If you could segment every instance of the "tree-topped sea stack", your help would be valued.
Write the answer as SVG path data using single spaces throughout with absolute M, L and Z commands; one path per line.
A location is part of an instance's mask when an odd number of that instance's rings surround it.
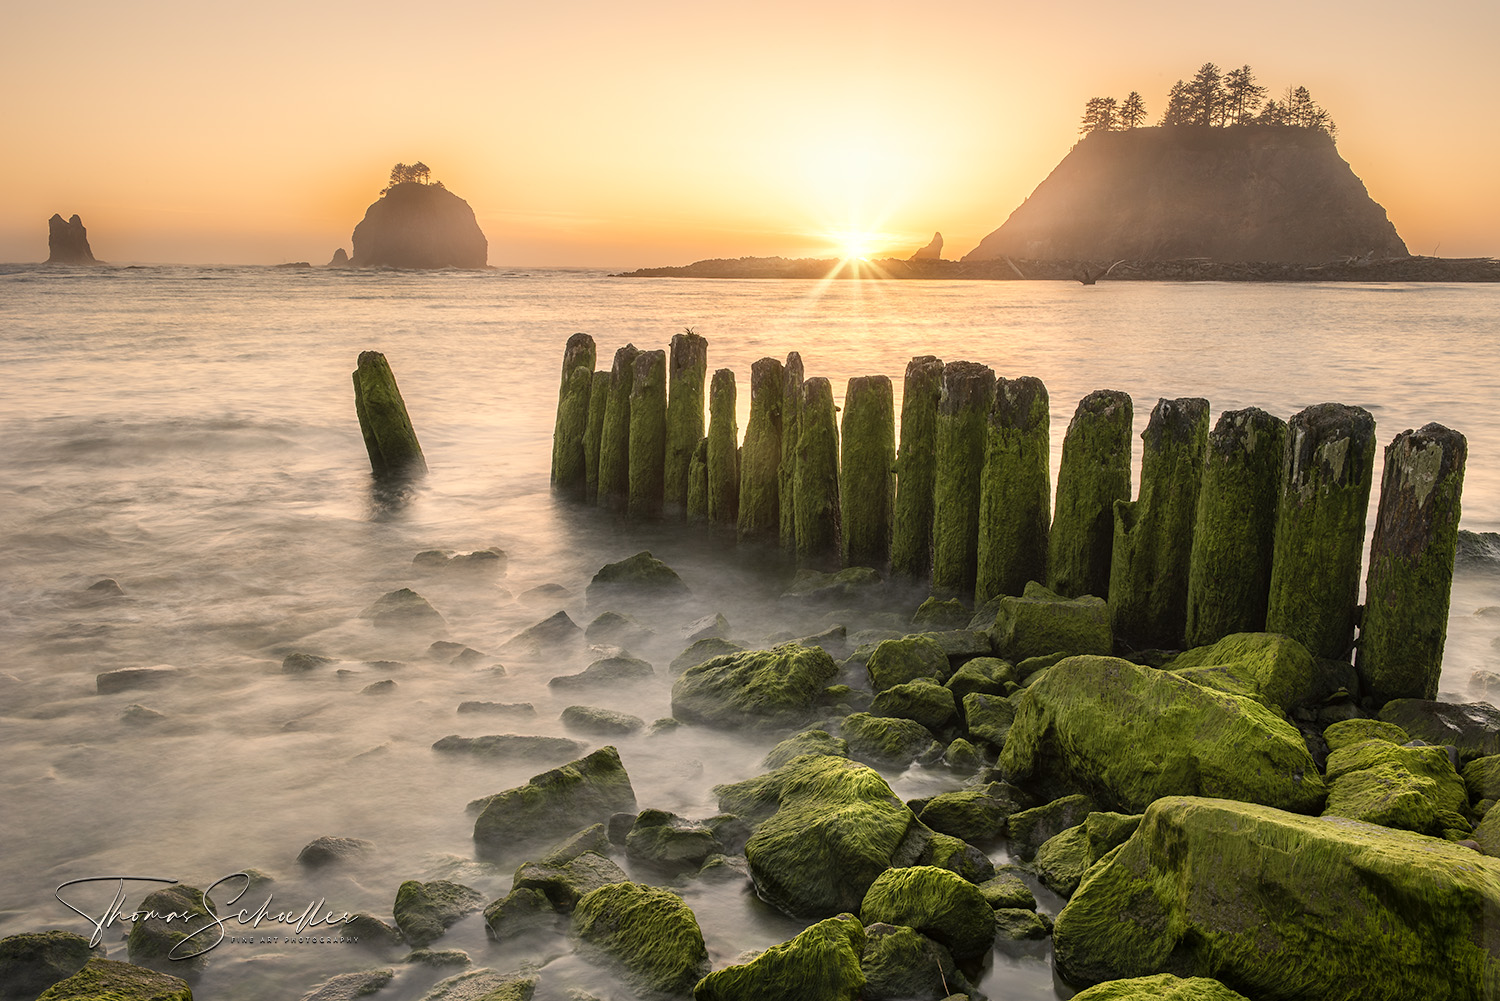
M 668 511 L 678 515 L 685 509 L 689 490 L 688 472 L 693 453 L 704 436 L 704 396 L 707 367 L 707 340 L 690 329 L 673 337 L 670 344 L 665 475 L 665 504 Z
M 1039 378 L 1025 376 L 1014 379 L 998 378 L 987 426 L 985 456 L 982 477 L 975 602 L 982 603 L 997 595 L 1021 595 L 1029 581 L 1045 582 L 1051 501 L 1049 459 L 1050 404 L 1046 388 Z
M 1467 445 L 1464 435 L 1438 424 L 1429 424 L 1416 431 L 1405 430 L 1386 448 L 1380 500 L 1371 546 L 1364 615 L 1356 663 L 1364 689 L 1379 704 L 1396 698 L 1435 699 L 1440 679 L 1455 558 Z
M 1281 469 L 1287 435 L 1287 423 L 1255 407 L 1223 413 L 1209 438 L 1192 540 L 1185 639 L 1187 647 L 1208 646 L 1233 633 L 1264 631 L 1269 590 Z
M 423 269 L 453 268 L 480 269 L 487 267 L 487 241 L 468 203 L 447 190 L 439 180 L 429 183 L 430 172 L 424 164 L 398 164 L 392 169 L 390 186 L 383 190 L 379 199 L 368 207 L 362 221 L 353 229 L 351 266 Z
M 585 441 L 589 420 L 589 408 L 596 355 L 594 339 L 586 333 L 575 333 L 568 340 L 564 354 L 554 432 L 551 475 L 552 487 L 572 497 L 583 498 L 587 483 Z
M 846 566 L 884 567 L 889 558 L 893 510 L 896 486 L 893 388 L 887 375 L 850 378 L 847 385 L 841 440 L 840 503 L 842 518 L 841 555 Z
M 780 527 L 779 485 L 785 372 L 783 364 L 773 358 L 763 358 L 752 364 L 750 413 L 741 454 L 738 534 L 741 539 L 757 538 L 778 539 Z
M 427 466 L 393 373 L 384 355 L 375 351 L 364 351 L 358 357 L 356 370 L 352 373 L 356 411 L 374 475 L 381 479 L 419 476 L 427 473 Z
M 729 369 L 719 369 L 713 374 L 710 392 L 706 461 L 707 483 L 707 511 L 710 522 L 732 525 L 737 524 L 740 485 L 740 461 L 736 407 L 737 397 L 734 373 Z
M 1266 628 L 1302 642 L 1315 656 L 1347 660 L 1354 639 L 1365 522 L 1373 475 L 1375 420 L 1363 408 L 1327 403 L 1308 408 L 1291 417 L 1282 467 L 1280 495 Z
M 841 533 L 839 458 L 839 440 L 836 411 L 829 379 L 815 376 L 802 382 L 801 430 L 795 454 L 795 484 L 793 496 L 796 546 L 799 559 L 806 564 L 835 563 L 839 552 Z
M 1127 392 L 1100 389 L 1087 395 L 1079 404 L 1064 438 L 1058 481 L 1055 514 L 1050 528 L 1047 587 L 1065 597 L 1108 596 L 1114 526 L 1114 502 L 1130 500 L 1133 403 Z
M 617 349 L 611 370 L 600 440 L 597 504 L 621 511 L 627 506 L 629 487 L 630 404 L 632 392 L 636 357 L 640 352 L 632 343 Z
M 892 572 L 914 577 L 925 576 L 930 570 L 936 446 L 937 407 L 942 388 L 943 363 L 933 355 L 912 358 L 906 367 L 901 418 L 900 449 L 897 464 L 898 485 L 895 503 L 891 561 Z
M 976 583 L 979 515 L 987 422 L 995 391 L 995 375 L 991 368 L 974 362 L 958 361 L 945 364 L 935 427 L 936 454 L 933 511 L 933 559 L 931 582 L 934 592 L 972 594 Z
M 1192 540 L 1208 430 L 1209 404 L 1205 398 L 1159 399 L 1142 436 L 1144 444 L 1140 492 L 1137 501 L 1116 501 L 1108 601 L 1114 634 L 1137 647 L 1181 648 L 1185 631 L 1187 593 Z
M 779 532 L 782 548 L 788 552 L 796 552 L 795 503 L 795 474 L 796 452 L 800 431 L 800 420 L 803 404 L 802 384 L 805 378 L 804 366 L 799 352 L 788 353 L 784 368 L 782 436 L 781 456 L 778 471 L 780 517 Z
M 665 350 L 643 351 L 635 359 L 630 402 L 628 500 L 628 514 L 634 518 L 657 518 L 663 511 L 667 425 L 667 359 Z

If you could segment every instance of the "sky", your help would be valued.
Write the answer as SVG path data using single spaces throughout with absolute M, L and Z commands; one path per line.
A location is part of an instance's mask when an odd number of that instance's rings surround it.
M 1451 257 L 1500 255 L 1500 129 L 1494 125 L 1492 66 L 1500 19 L 1495 0 L 1319 2 L 1267 0 L 1251 5 L 1077 1 L 1063 5 L 807 0 L 725 4 L 670 0 L 535 2 L 179 2 L 24 4 L 6 0 L 0 55 L 5 150 L 0 166 L 0 262 L 45 260 L 48 216 L 80 214 L 97 258 L 113 262 L 260 264 L 327 261 L 349 236 L 397 162 L 421 162 L 474 209 L 495 265 L 634 268 L 749 255 L 828 256 L 851 234 L 867 234 L 868 249 L 908 255 L 941 231 L 947 258 L 959 258 L 1006 219 L 1072 147 L 1086 99 L 1140 91 L 1154 123 L 1172 83 L 1210 60 L 1225 70 L 1247 64 L 1273 93 L 1304 84 L 1339 124 L 1339 149 L 1414 253 Z

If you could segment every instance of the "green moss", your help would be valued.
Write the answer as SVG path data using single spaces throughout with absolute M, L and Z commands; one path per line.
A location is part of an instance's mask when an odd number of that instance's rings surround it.
M 824 649 L 789 642 L 768 650 L 756 650 L 720 656 L 688 669 L 679 675 L 672 689 L 673 716 L 685 722 L 735 727 L 762 725 L 794 725 L 811 717 L 824 690 L 839 670 L 836 664 Z
M 968 694 L 1005 695 L 1005 682 L 1016 680 L 1013 665 L 1008 661 L 993 657 L 975 657 L 959 666 L 945 684 L 954 695 L 960 705 Z
M 889 378 L 883 375 L 851 378 L 847 386 L 842 427 L 840 498 L 842 532 L 841 551 L 844 564 L 881 567 L 889 560 L 896 484 L 893 391 Z
M 800 353 L 793 351 L 788 354 L 783 369 L 783 402 L 781 452 L 778 470 L 780 517 L 779 531 L 781 547 L 788 552 L 797 552 L 796 491 L 797 452 L 799 445 L 804 405 L 804 368 Z
M 426 463 L 391 368 L 382 352 L 364 351 L 358 357 L 356 370 L 352 373 L 356 413 L 374 474 L 377 478 L 418 476 L 427 473 Z
M 1054 953 L 1059 973 L 1077 985 L 1162 973 L 1210 976 L 1235 985 L 1250 997 L 1329 1001 L 1361 999 L 1482 998 L 1500 981 L 1500 955 L 1485 946 L 1500 903 L 1500 864 L 1446 842 L 1340 819 L 1303 817 L 1260 805 L 1170 796 L 1151 804 L 1135 836 L 1091 870 L 1055 924 Z
M 611 814 L 635 810 L 635 795 L 616 748 L 607 745 L 581 759 L 533 777 L 527 784 L 489 797 L 474 826 L 476 850 L 484 857 L 499 856 L 537 842 L 559 829 L 572 830 L 607 819 Z
M 669 891 L 637 883 L 620 882 L 594 890 L 579 901 L 572 918 L 572 930 L 583 941 L 624 965 L 634 983 L 645 990 L 685 996 L 709 969 L 706 946 L 694 914 L 679 896 Z
M 75 974 L 54 984 L 41 995 L 38 1001 L 192 1001 L 192 990 L 184 979 L 130 964 L 96 957 L 90 960 Z
M 710 411 L 707 440 L 708 514 L 710 521 L 717 524 L 733 524 L 737 522 L 740 489 L 740 458 L 738 439 L 735 378 L 732 369 L 715 370 L 711 383 L 709 407 Z
M 1114 527 L 1113 502 L 1129 500 L 1131 481 L 1131 437 L 1133 430 L 1133 405 L 1128 393 L 1099 389 L 1081 400 L 1064 438 L 1057 487 L 1056 508 L 1049 535 L 1047 587 L 1066 598 L 1090 595 L 1105 598 L 1108 594 Z
M 660 350 L 641 352 L 636 359 L 630 401 L 628 486 L 629 490 L 628 511 L 632 518 L 656 518 L 662 514 L 665 492 L 665 465 L 667 426 L 666 353 Z
M 857 713 L 844 718 L 840 728 L 840 735 L 848 742 L 850 757 L 881 767 L 901 770 L 918 761 L 931 763 L 941 756 L 942 747 L 927 728 L 911 719 L 878 717 L 865 713 Z M 934 684 L 934 690 L 945 691 Z
M 912 626 L 921 629 L 937 630 L 962 628 L 970 621 L 972 614 L 967 605 L 959 599 L 942 599 L 935 597 L 929 597 L 923 601 L 912 617 Z
M 685 502 L 686 515 L 689 521 L 698 522 L 708 521 L 707 439 L 701 439 L 693 450 L 687 472 L 687 490 Z
M 1016 715 L 1016 704 L 1004 697 L 980 692 L 972 692 L 964 696 L 962 706 L 966 726 L 971 736 L 991 744 L 997 751 L 1003 747 Z
M 1431 746 L 1405 747 L 1378 738 L 1342 746 L 1328 755 L 1325 780 L 1331 785 L 1325 815 L 1346 817 L 1370 823 L 1440 836 L 1448 825 L 1446 815 L 1466 811 L 1469 793 L 1443 748 Z
M 1006 792 L 1008 788 L 999 783 L 993 783 L 982 788 L 957 790 L 941 793 L 928 800 L 922 809 L 918 819 L 933 830 L 977 844 L 991 842 L 1003 835 L 1008 816 L 1018 808 L 1017 800 Z
M 898 489 L 894 505 L 891 559 L 892 572 L 913 577 L 924 577 L 930 572 L 934 493 L 936 470 L 936 426 L 938 402 L 942 390 L 943 363 L 933 355 L 912 358 L 906 367 L 901 415 L 900 449 L 897 464 Z
M 932 833 L 927 836 L 924 848 L 909 860 L 909 864 L 933 866 L 953 872 L 966 882 L 977 885 L 992 877 L 995 873 L 994 864 L 984 852 L 960 838 L 940 833 Z
M 1114 651 L 1110 619 L 1110 609 L 1102 599 L 1093 596 L 1065 599 L 1034 582 L 1027 583 L 1021 596 L 1007 595 L 1001 598 L 989 632 L 997 653 L 1014 662 L 1055 653 L 1108 655 Z
M 980 508 L 988 415 L 995 397 L 995 375 L 989 367 L 975 363 L 962 361 L 945 364 L 936 420 L 931 583 L 935 593 L 973 594 L 976 582 Z
M 982 474 L 975 600 L 981 603 L 998 594 L 1020 595 L 1029 581 L 1046 581 L 1051 498 L 1050 486 L 1049 401 L 1045 385 L 1033 376 L 1014 379 L 1000 378 L 996 383 L 994 401 L 987 421 L 985 454 Z
M 960 960 L 981 956 L 991 948 L 995 935 L 995 913 L 977 887 L 948 870 L 930 866 L 915 866 L 888 870 L 871 884 L 860 907 L 860 918 L 866 925 L 881 922 L 910 927 L 944 945 Z
M 589 420 L 589 407 L 596 357 L 596 348 L 592 337 L 584 333 L 575 333 L 568 340 L 564 354 L 554 430 L 551 472 L 551 482 L 554 488 L 571 497 L 582 498 L 586 485 L 586 475 L 584 442 Z
M 817 377 L 805 381 L 802 386 L 802 404 L 799 420 L 800 434 L 795 451 L 793 500 L 796 550 L 801 559 L 814 562 L 831 558 L 837 550 L 841 533 L 837 424 L 831 386 L 826 378 Z
M 738 534 L 740 539 L 761 538 L 775 539 L 779 537 L 780 520 L 779 473 L 782 442 L 785 378 L 784 366 L 774 358 L 762 358 L 752 365 L 750 414 L 741 453 Z
M 916 721 L 934 734 L 945 731 L 957 721 L 958 708 L 952 691 L 931 681 L 923 679 L 889 687 L 877 694 L 870 707 L 870 715 L 878 717 L 893 717 Z
M 1247 695 L 1288 714 L 1297 707 L 1314 703 L 1329 694 L 1332 682 L 1325 678 L 1318 664 L 1303 645 L 1288 637 L 1270 633 L 1236 633 L 1225 636 L 1211 645 L 1187 651 L 1171 662 L 1169 669 L 1176 674 L 1203 686 L 1237 694 Z
M 1463 768 L 1462 775 L 1471 801 L 1478 803 L 1484 800 L 1500 799 L 1500 754 L 1474 759 Z
M 749 962 L 713 972 L 698 983 L 693 992 L 695 1001 L 762 1001 L 773 998 L 783 1001 L 857 1001 L 866 982 L 860 963 L 866 942 L 864 927 L 850 914 L 842 914 L 813 924 L 788 942 L 770 948 Z
M 1156 976 L 1107 982 L 1088 989 L 1076 995 L 1073 1001 L 1248 1001 L 1242 995 L 1209 978 L 1200 977 L 1182 978 L 1169 974 L 1161 974 Z
M 1089 848 L 1088 853 L 1089 865 L 1094 864 L 1110 851 L 1122 844 L 1138 830 L 1142 817 L 1141 813 L 1129 815 L 1111 812 L 1097 811 L 1088 814 L 1084 822 Z
M 942 759 L 944 765 L 956 772 L 969 773 L 978 771 L 986 765 L 984 756 L 974 744 L 963 738 L 956 738 L 950 742 L 944 751 Z
M 1188 585 L 1185 641 L 1189 647 L 1207 646 L 1230 634 L 1262 631 L 1265 627 L 1266 603 L 1269 591 L 1280 475 L 1287 434 L 1287 423 L 1256 408 L 1224 412 L 1209 437 L 1193 532 Z
M 924 635 L 912 635 L 895 640 L 882 640 L 868 659 L 866 666 L 873 689 L 878 692 L 890 687 L 925 677 L 944 682 L 953 672 L 946 653 L 938 643 Z
M 1350 745 L 1378 739 L 1387 741 L 1397 745 L 1409 743 L 1410 738 L 1404 730 L 1394 724 L 1375 719 L 1349 719 L 1330 724 L 1324 731 L 1324 738 L 1330 750 L 1334 751 Z
M 1089 797 L 1080 793 L 1061 797 L 1039 806 L 1013 812 L 1008 819 L 1009 848 L 1013 857 L 1029 862 L 1047 841 L 1074 827 L 1084 824 L 1088 815 L 1094 811 L 1094 804 Z
M 585 476 L 584 501 L 595 502 L 597 498 L 601 442 L 608 398 L 611 375 L 609 371 L 595 371 L 591 377 L 587 418 L 583 441 Z
M 446 880 L 437 880 L 426 883 L 409 880 L 402 883 L 398 890 L 392 910 L 395 922 L 406 941 L 414 947 L 424 946 L 440 938 L 446 929 L 466 914 L 479 910 L 484 904 L 484 896 L 470 887 Z
M 1302 642 L 1314 656 L 1347 660 L 1354 636 L 1366 514 L 1372 482 L 1375 444 L 1375 419 L 1363 408 L 1321 403 L 1292 416 L 1283 466 L 1266 629 L 1290 636 Z
M 1039 877 L 1046 886 L 1065 898 L 1073 894 L 1091 863 L 1088 837 L 1085 825 L 1079 824 L 1047 839 L 1037 850 L 1034 861 Z
M 617 350 L 610 373 L 610 379 L 600 434 L 599 466 L 596 499 L 599 506 L 623 511 L 628 503 L 630 468 L 630 449 L 629 445 L 631 421 L 630 410 L 636 359 L 640 352 L 632 343 Z
M 10 1001 L 31 1001 L 46 988 L 78 972 L 95 954 L 95 949 L 84 936 L 60 930 L 16 934 L 0 939 L 0 997 Z
M 860 962 L 867 981 L 861 995 L 863 1001 L 902 1001 L 915 998 L 943 998 L 972 989 L 946 948 L 909 927 L 877 923 L 866 928 L 866 943 Z
M 1371 545 L 1365 602 L 1356 661 L 1364 689 L 1379 705 L 1396 698 L 1435 699 L 1441 674 L 1455 559 L 1467 444 L 1464 436 L 1435 423 L 1414 431 L 1403 431 L 1386 449 L 1380 503 Z
M 724 847 L 711 829 L 704 824 L 688 820 L 666 811 L 649 809 L 639 813 L 626 838 L 627 854 L 631 860 L 669 871 L 698 867 L 710 855 L 724 852 Z
M 666 418 L 666 444 L 664 474 L 664 496 L 667 507 L 674 512 L 688 508 L 691 492 L 691 466 L 694 455 L 705 435 L 705 381 L 707 369 L 707 340 L 689 330 L 673 336 L 670 346 L 668 384 L 669 388 Z
M 778 743 L 767 755 L 762 764 L 766 769 L 777 769 L 799 756 L 810 754 L 815 755 L 828 755 L 847 758 L 849 754 L 848 742 L 821 729 L 802 731 Z
M 1013 941 L 1032 941 L 1044 939 L 1051 933 L 1051 923 L 1049 919 L 1033 910 L 1017 908 L 997 908 L 994 913 L 997 939 Z

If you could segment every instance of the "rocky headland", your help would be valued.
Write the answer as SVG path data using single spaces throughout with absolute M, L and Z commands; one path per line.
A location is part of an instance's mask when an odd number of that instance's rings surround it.
M 392 184 L 366 211 L 365 216 L 352 233 L 353 254 L 348 263 L 355 267 L 381 267 L 411 269 L 435 269 L 444 268 L 481 269 L 487 267 L 487 241 L 468 203 L 439 184 L 411 180 Z
M 49 264 L 92 265 L 101 263 L 94 258 L 87 238 L 87 232 L 79 216 L 75 214 L 65 221 L 60 214 L 55 214 L 48 220 L 49 234 Z

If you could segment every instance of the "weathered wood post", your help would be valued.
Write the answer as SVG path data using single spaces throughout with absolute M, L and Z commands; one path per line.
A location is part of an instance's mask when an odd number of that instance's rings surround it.
M 1042 380 L 1025 376 L 1014 379 L 998 378 L 993 404 L 988 419 L 985 459 L 982 475 L 975 602 L 981 603 L 997 595 L 1021 595 L 1029 581 L 1045 584 L 1051 502 L 1049 460 L 1050 401 Z
M 1365 524 L 1373 476 L 1375 421 L 1363 408 L 1327 403 L 1308 407 L 1291 418 L 1282 467 L 1266 629 L 1298 639 L 1317 657 L 1348 659 L 1354 638 Z
M 740 483 L 735 377 L 731 369 L 719 369 L 713 374 L 710 391 L 710 414 L 706 458 L 708 485 L 707 507 L 709 520 L 714 523 L 732 525 L 737 523 Z
M 1281 467 L 1287 436 L 1287 423 L 1255 407 L 1223 413 L 1208 440 L 1191 549 L 1185 641 L 1187 647 L 1207 646 L 1232 633 L 1264 631 L 1269 592 Z
M 1143 435 L 1144 447 L 1139 498 L 1135 501 L 1115 501 L 1109 602 L 1114 634 L 1137 647 L 1181 648 L 1185 631 L 1187 590 L 1192 541 L 1208 431 L 1209 403 L 1203 398 L 1159 399 Z
M 1133 405 L 1130 396 L 1123 391 L 1097 390 L 1082 398 L 1064 436 L 1057 488 L 1055 511 L 1049 535 L 1047 588 L 1068 598 L 1091 595 L 1103 598 L 1108 596 L 1114 525 L 1114 501 L 1131 499 L 1131 441 L 1133 429 Z
M 1435 699 L 1440 679 L 1454 567 L 1467 444 L 1464 435 L 1433 422 L 1416 431 L 1406 430 L 1387 447 L 1378 512 L 1372 540 L 1365 603 L 1356 663 L 1364 690 L 1379 705 L 1396 698 Z
M 897 491 L 894 509 L 891 565 L 892 572 L 914 577 L 926 576 L 930 570 L 935 463 L 935 432 L 938 400 L 941 394 L 943 367 L 942 361 L 932 355 L 912 358 L 906 367 L 901 415 L 900 448 L 897 464 Z
M 850 378 L 847 385 L 841 438 L 840 501 L 842 521 L 841 552 L 844 565 L 883 568 L 889 559 L 896 486 L 893 386 L 888 376 L 880 375 Z
M 841 529 L 839 462 L 839 441 L 836 413 L 829 379 L 815 376 L 802 382 L 801 430 L 796 451 L 794 501 L 795 537 L 799 559 L 807 563 L 832 562 L 838 551 Z
M 741 454 L 738 536 L 742 539 L 759 538 L 778 539 L 780 526 L 779 482 L 785 374 L 783 363 L 773 358 L 763 358 L 752 364 L 750 413 Z
M 664 504 L 667 511 L 679 517 L 685 510 L 689 488 L 689 468 L 693 452 L 704 437 L 705 427 L 704 395 L 707 359 L 707 340 L 691 330 L 673 336 L 670 346 L 668 402 L 666 416 L 667 425 Z
M 708 486 L 707 459 L 708 443 L 706 437 L 699 442 L 692 455 L 688 472 L 688 490 L 686 504 L 687 519 L 691 522 L 704 522 L 708 520 Z
M 586 480 L 584 498 L 585 502 L 596 502 L 598 493 L 599 471 L 601 443 L 611 377 L 610 371 L 595 371 L 591 378 L 588 415 L 583 444 Z
M 977 578 L 978 526 L 987 419 L 994 398 L 995 376 L 991 368 L 974 362 L 958 361 L 945 364 L 935 426 L 935 471 L 933 509 L 933 560 L 930 583 L 934 592 L 972 594 Z
M 421 476 L 427 472 L 427 466 L 393 373 L 385 356 L 377 351 L 365 351 L 358 354 L 356 370 L 352 373 L 356 413 L 374 474 L 378 479 Z
M 799 352 L 793 351 L 788 354 L 784 367 L 781 452 L 778 473 L 779 502 L 780 506 L 779 533 L 782 548 L 788 552 L 796 552 L 795 491 L 796 452 L 800 433 L 800 418 L 803 406 L 802 384 L 805 376 L 803 363 Z
M 629 479 L 630 402 L 633 383 L 635 361 L 639 351 L 632 343 L 617 350 L 610 373 L 610 380 L 601 434 L 597 502 L 599 506 L 619 510 L 625 509 L 628 502 Z
M 596 360 L 596 347 L 592 337 L 582 332 L 571 335 L 565 347 L 555 421 L 551 471 L 551 484 L 555 490 L 576 498 L 584 497 L 587 482 L 584 442 L 586 433 L 593 372 Z
M 656 518 L 661 516 L 664 501 L 667 424 L 667 359 L 665 350 L 642 351 L 635 359 L 630 403 L 628 499 L 628 514 L 634 518 Z

